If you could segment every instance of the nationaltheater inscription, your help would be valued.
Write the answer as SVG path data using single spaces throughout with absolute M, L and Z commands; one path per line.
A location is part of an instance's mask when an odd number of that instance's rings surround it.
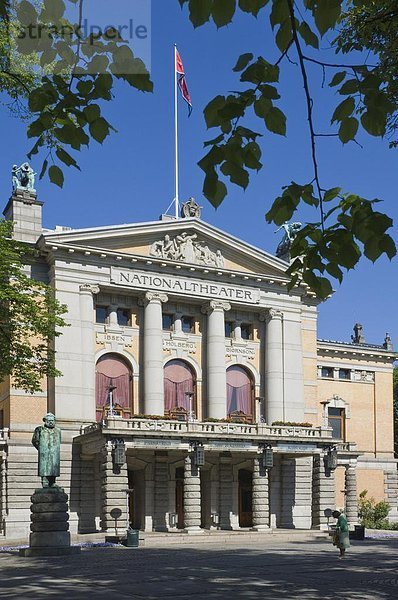
M 192 296 L 207 298 L 215 298 L 237 302 L 257 304 L 260 302 L 260 294 L 259 290 L 235 286 L 223 285 L 213 283 L 209 283 L 198 280 L 178 277 L 160 275 L 144 274 L 140 272 L 132 270 L 123 270 L 111 267 L 111 282 L 120 285 L 128 286 L 139 289 L 154 290 L 179 294 L 188 294 Z

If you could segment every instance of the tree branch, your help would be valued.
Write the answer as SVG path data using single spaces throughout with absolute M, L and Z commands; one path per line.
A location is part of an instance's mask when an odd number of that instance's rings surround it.
M 310 92 L 308 78 L 305 66 L 305 60 L 298 37 L 295 20 L 294 9 L 292 0 L 287 0 L 289 9 L 293 40 L 298 54 L 299 61 L 303 82 L 307 106 L 307 117 L 310 133 L 312 162 L 314 171 L 314 179 L 318 194 L 320 213 L 322 231 L 324 231 L 324 216 L 323 197 L 320 184 L 315 141 L 316 136 L 314 128 L 313 117 L 313 101 Z

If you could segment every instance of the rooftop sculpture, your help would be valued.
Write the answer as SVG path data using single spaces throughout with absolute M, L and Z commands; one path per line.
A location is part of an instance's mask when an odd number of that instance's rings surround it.
M 35 175 L 38 174 L 34 172 L 29 163 L 25 162 L 21 166 L 13 165 L 12 170 L 12 183 L 13 191 L 20 189 L 35 192 Z
M 290 260 L 289 254 L 293 241 L 297 235 L 302 226 L 303 225 L 299 222 L 290 223 L 286 222 L 274 233 L 276 233 L 283 229 L 285 233 L 283 238 L 279 244 L 276 251 L 276 256 L 284 260 Z

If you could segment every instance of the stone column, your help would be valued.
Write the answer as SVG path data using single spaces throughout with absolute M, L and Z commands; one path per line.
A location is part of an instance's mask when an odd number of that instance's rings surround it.
M 168 531 L 168 524 L 167 520 L 168 516 L 168 490 L 169 474 L 168 459 L 167 455 L 160 454 L 155 456 L 154 479 L 154 531 Z
M 192 455 L 188 455 L 185 459 L 184 464 L 184 524 L 185 530 L 189 533 L 197 532 L 201 531 L 201 499 L 200 476 L 200 468 L 194 464 Z
M 353 525 L 358 524 L 358 509 L 357 486 L 357 481 L 356 472 L 357 462 L 351 461 L 345 468 L 345 511 L 347 520 L 349 525 Z
M 327 526 L 328 520 L 324 513 L 325 509 L 335 510 L 335 482 L 334 471 L 326 469 L 323 455 L 315 455 L 313 458 L 313 474 L 312 497 L 312 529 L 326 530 Z
M 220 301 L 213 300 L 202 308 L 203 312 L 208 315 L 207 324 L 207 376 L 208 398 L 208 416 L 212 418 L 225 418 L 226 414 L 226 375 L 225 352 L 225 324 L 224 315 L 225 311 L 229 311 L 231 307 L 229 303 Z
M 145 414 L 164 415 L 164 394 L 163 371 L 162 317 L 162 303 L 168 302 L 168 298 L 166 294 L 151 292 L 147 292 L 144 297 L 140 300 L 140 304 L 144 306 L 144 396 Z
M 269 484 L 268 471 L 261 465 L 262 458 L 257 457 L 254 459 L 253 472 L 253 529 L 257 531 L 269 530 Z
M 121 536 L 125 534 L 127 525 L 128 518 L 126 502 L 126 491 L 128 488 L 128 478 L 127 463 L 119 467 L 114 466 L 112 452 L 113 448 L 111 442 L 107 442 L 105 446 L 102 450 L 101 478 L 102 502 L 101 527 L 103 531 L 111 535 Z
M 118 320 L 117 313 L 118 307 L 116 304 L 112 304 L 109 306 L 108 313 L 108 325 L 112 327 L 113 326 L 114 327 L 118 325 Z
M 266 324 L 265 339 L 265 391 L 266 413 L 266 421 L 269 425 L 276 421 L 281 421 L 285 420 L 283 379 L 284 375 L 283 348 L 282 323 L 283 315 L 281 311 L 270 309 L 263 318 Z
M 233 476 L 231 460 L 229 457 L 220 457 L 219 472 L 219 523 L 220 529 L 228 530 L 232 529 L 231 519 L 232 513 L 232 500 L 233 480 Z
M 95 376 L 95 362 L 94 358 L 95 346 L 94 311 L 94 303 L 93 296 L 99 294 L 100 290 L 98 286 L 87 284 L 80 285 L 80 304 L 81 326 L 80 331 L 81 337 L 80 341 L 81 361 L 82 366 L 81 373 L 82 393 L 86 396 L 81 398 L 81 405 L 85 407 L 85 413 L 88 411 L 92 420 L 96 420 Z

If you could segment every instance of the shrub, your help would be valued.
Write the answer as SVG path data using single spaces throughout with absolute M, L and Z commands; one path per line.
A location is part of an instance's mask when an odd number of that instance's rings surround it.
M 299 427 L 307 427 L 305 428 L 313 427 L 313 424 L 306 422 L 301 423 L 297 422 L 288 422 L 280 421 L 276 421 L 272 423 L 272 426 L 280 426 Z
M 367 490 L 363 490 L 359 495 L 358 510 L 359 517 L 362 525 L 367 528 L 378 529 L 390 529 L 391 526 L 387 519 L 390 508 L 389 504 L 387 502 L 383 501 L 377 503 L 373 498 L 367 498 Z

